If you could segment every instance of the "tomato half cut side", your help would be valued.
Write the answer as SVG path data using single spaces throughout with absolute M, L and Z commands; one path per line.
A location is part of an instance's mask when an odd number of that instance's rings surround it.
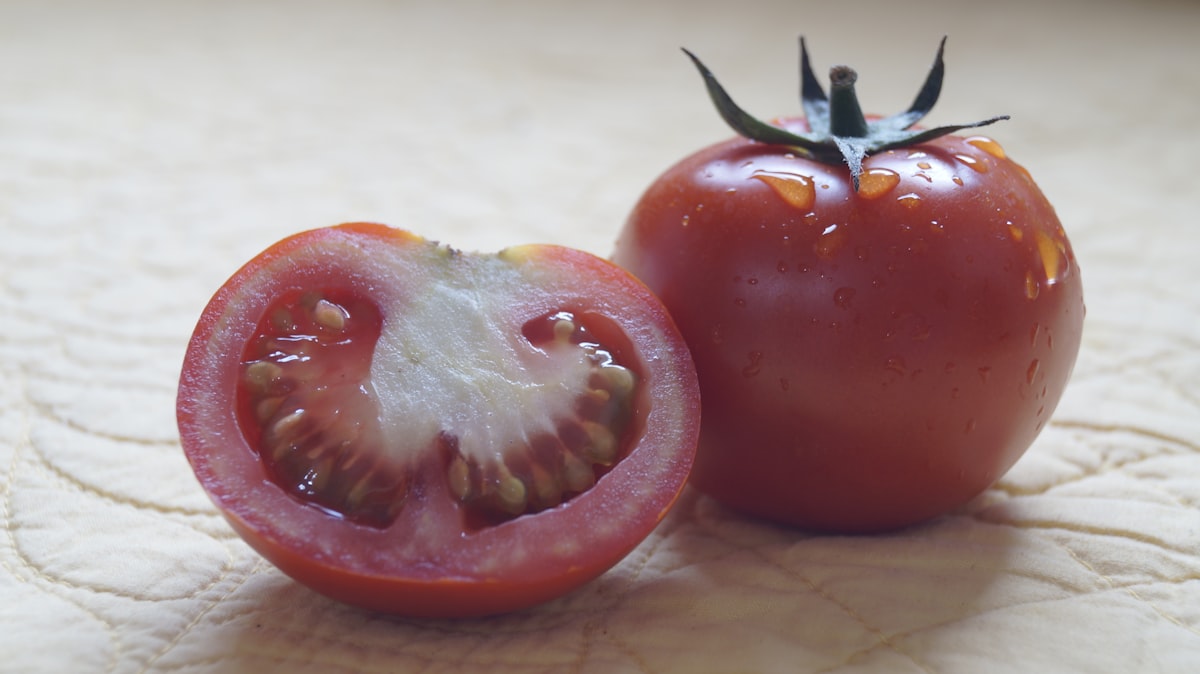
M 218 291 L 202 314 L 185 357 L 177 402 L 182 448 L 206 492 L 235 529 L 253 548 L 291 577 L 335 599 L 377 611 L 414 616 L 461 617 L 515 611 L 560 596 L 611 568 L 648 535 L 672 505 L 689 475 L 699 430 L 699 391 L 689 352 L 670 317 L 651 292 L 616 265 L 581 251 L 546 244 L 509 248 L 493 255 L 464 253 L 382 225 L 355 223 L 301 233 L 277 243 L 245 265 Z

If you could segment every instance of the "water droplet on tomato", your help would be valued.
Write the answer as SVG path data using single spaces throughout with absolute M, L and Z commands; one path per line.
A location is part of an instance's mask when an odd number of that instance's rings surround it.
M 998 159 L 1006 159 L 1006 153 L 1000 144 L 990 138 L 983 136 L 973 136 L 965 140 L 965 142 L 977 148 Z
M 746 281 L 748 285 L 757 285 L 758 283 L 758 279 L 753 277 L 748 279 Z
M 1035 381 L 1040 369 L 1040 361 L 1037 359 L 1033 359 L 1027 369 L 1026 376 L 1026 381 L 1031 384 Z
M 1053 285 L 1059 282 L 1069 267 L 1069 262 L 1067 258 L 1064 245 L 1050 236 L 1040 231 L 1035 232 L 1037 248 L 1042 261 L 1047 283 Z
M 932 165 L 928 162 L 922 161 L 917 163 L 917 167 L 923 170 L 928 170 L 932 168 Z
M 1026 273 L 1025 278 L 1025 294 L 1028 299 L 1033 300 L 1037 298 L 1040 293 L 1040 282 L 1034 277 L 1032 271 Z
M 1009 234 L 1012 240 L 1019 243 L 1023 240 L 1023 230 L 1009 220 L 1007 223 Z
M 842 309 L 849 309 L 856 293 L 855 288 L 845 287 L 839 287 L 834 294 L 834 301 L 837 306 Z
M 779 196 L 790 205 L 798 209 L 805 210 L 811 209 L 815 201 L 815 192 L 813 179 L 805 175 L 781 172 L 770 172 L 758 170 L 751 177 L 768 185 Z
M 963 186 L 964 182 L 960 176 L 955 175 L 951 179 L 954 184 L 958 186 Z
M 682 216 L 681 221 L 681 226 L 686 228 L 687 226 L 688 228 L 690 216 L 686 214 Z
M 814 251 L 819 257 L 827 259 L 831 257 L 837 253 L 845 243 L 846 235 L 846 229 L 836 224 L 831 224 L 825 228 L 818 237 L 817 241 L 814 245 Z
M 910 209 L 915 209 L 920 204 L 921 198 L 917 193 L 908 193 L 897 197 L 897 200 L 900 204 Z
M 779 273 L 785 273 L 789 270 L 788 262 L 780 260 L 777 264 L 776 268 Z
M 986 173 L 989 171 L 987 164 L 980 162 L 977 158 L 962 154 L 955 155 L 955 159 L 979 173 Z
M 760 373 L 761 369 L 762 352 L 758 351 L 752 351 L 747 354 L 748 362 L 742 371 L 743 376 L 748 377 L 753 377 Z
M 868 199 L 875 199 L 880 197 L 897 186 L 900 181 L 900 176 L 895 172 L 885 168 L 872 168 L 864 172 L 860 177 L 858 194 L 862 197 Z
M 1035 323 L 1032 327 L 1030 331 L 1030 347 L 1036 347 L 1037 342 L 1040 332 L 1041 328 L 1040 323 Z
M 890 356 L 885 363 L 885 369 L 902 375 L 906 374 L 907 370 L 905 362 L 903 358 L 899 356 Z

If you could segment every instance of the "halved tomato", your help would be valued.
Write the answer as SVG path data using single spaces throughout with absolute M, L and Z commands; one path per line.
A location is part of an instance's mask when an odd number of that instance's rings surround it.
M 216 293 L 199 320 L 186 354 L 178 396 L 178 418 L 183 448 L 204 490 L 248 544 L 290 576 L 335 599 L 378 611 L 418 616 L 473 616 L 516 610 L 559 596 L 610 569 L 649 534 L 677 498 L 692 464 L 699 427 L 699 389 L 687 347 L 654 294 L 619 267 L 585 252 L 546 244 L 510 248 L 491 255 L 464 253 L 384 225 L 354 223 L 297 234 L 271 247 L 244 266 Z

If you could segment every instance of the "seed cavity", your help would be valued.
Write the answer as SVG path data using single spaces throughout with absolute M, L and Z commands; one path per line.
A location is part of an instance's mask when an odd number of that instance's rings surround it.
M 408 492 L 408 468 L 391 462 L 383 450 L 378 424 L 378 409 L 366 380 L 374 340 L 378 337 L 381 322 L 377 309 L 366 301 L 350 297 L 340 298 L 317 292 L 292 292 L 275 299 L 244 352 L 239 397 L 248 440 L 258 451 L 272 480 L 291 496 L 331 514 L 374 527 L 386 527 L 397 516 Z
M 549 422 L 544 430 L 532 432 L 518 442 L 508 438 L 497 439 L 498 446 L 462 446 L 461 439 L 444 433 L 439 441 L 446 461 L 445 475 L 449 492 L 464 506 L 470 516 L 489 524 L 556 507 L 594 486 L 598 478 L 621 458 L 624 433 L 630 424 L 638 380 L 634 371 L 616 361 L 616 356 L 593 337 L 590 330 L 569 312 L 558 312 L 527 324 L 525 334 L 538 349 L 561 353 L 571 349 L 586 363 L 585 384 L 576 398 L 572 413 Z

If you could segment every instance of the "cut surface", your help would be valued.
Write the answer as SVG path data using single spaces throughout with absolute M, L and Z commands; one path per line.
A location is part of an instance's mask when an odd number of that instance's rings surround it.
M 351 223 L 304 232 L 280 241 L 245 264 L 215 293 L 196 324 L 181 371 L 177 409 L 182 449 L 206 492 L 241 538 L 287 575 L 327 596 L 367 609 L 411 616 L 464 617 L 508 612 L 558 597 L 609 569 L 644 540 L 679 496 L 692 466 L 699 429 L 699 389 L 689 351 L 665 308 L 649 290 L 617 265 L 583 251 L 548 245 L 515 246 L 493 254 L 462 253 L 403 231 L 371 223 Z
M 394 521 L 413 488 L 412 480 L 424 462 L 439 461 L 448 491 L 463 505 L 465 527 L 472 528 L 551 508 L 590 488 L 623 453 L 638 376 L 597 339 L 583 319 L 564 309 L 530 319 L 513 331 L 510 321 L 488 314 L 493 308 L 475 289 L 456 284 L 431 284 L 428 292 L 396 309 L 390 320 L 378 307 L 346 290 L 293 291 L 273 300 L 243 356 L 240 412 L 244 431 L 280 487 L 302 501 L 358 523 L 384 529 Z

